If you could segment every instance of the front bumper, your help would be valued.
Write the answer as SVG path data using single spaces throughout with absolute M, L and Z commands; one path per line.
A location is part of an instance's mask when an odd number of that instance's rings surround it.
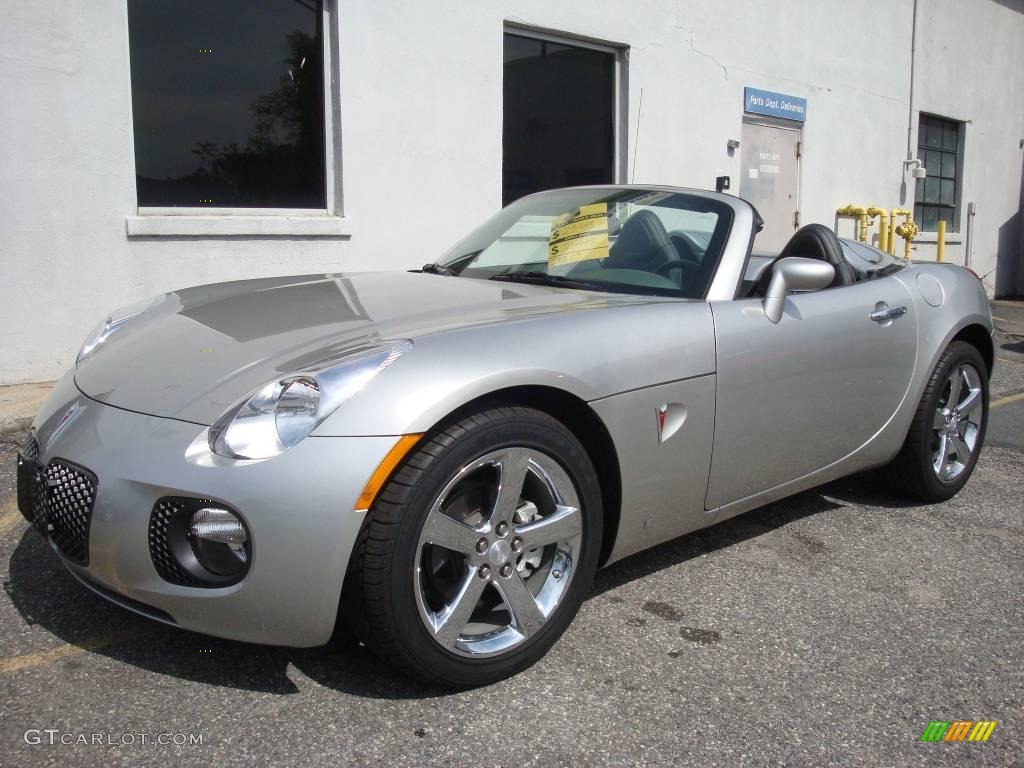
M 55 388 L 32 426 L 40 451 L 34 462 L 40 467 L 74 465 L 95 476 L 95 498 L 84 541 L 84 557 L 49 532 L 52 548 L 75 577 L 103 596 L 137 612 L 194 631 L 243 641 L 290 646 L 311 646 L 325 643 L 333 632 L 343 580 L 364 515 L 353 507 L 369 477 L 395 442 L 395 437 L 310 437 L 282 455 L 260 462 L 235 462 L 196 455 L 197 438 L 205 431 L 201 425 L 131 412 L 94 401 L 79 392 L 70 372 Z M 241 582 L 224 588 L 185 587 L 164 581 L 153 566 L 148 541 L 151 512 L 158 499 L 169 496 L 204 498 L 225 504 L 243 516 L 251 536 L 251 566 Z

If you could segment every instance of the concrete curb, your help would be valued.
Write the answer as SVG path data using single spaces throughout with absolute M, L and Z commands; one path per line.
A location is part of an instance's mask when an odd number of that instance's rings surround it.
M 0 387 L 0 435 L 27 429 L 54 385 L 54 382 L 42 382 Z
M 33 417 L 21 417 L 16 419 L 6 419 L 0 420 L 0 436 L 4 436 L 9 434 L 28 430 L 31 424 Z
M 1024 301 L 992 300 L 991 305 L 994 325 L 999 333 L 1018 338 L 1024 337 Z

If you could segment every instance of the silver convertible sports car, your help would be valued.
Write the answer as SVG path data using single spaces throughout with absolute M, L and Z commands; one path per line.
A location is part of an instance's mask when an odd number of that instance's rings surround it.
M 882 467 L 898 489 L 929 503 L 947 500 L 968 482 L 984 440 L 993 354 L 991 314 L 979 279 L 959 266 L 908 263 L 813 224 L 800 229 L 777 256 L 751 255 L 761 219 L 749 203 L 726 195 L 663 187 L 606 186 L 564 189 L 527 196 L 499 212 L 437 261 L 413 272 L 315 275 L 250 280 L 185 289 L 112 314 L 85 340 L 74 367 L 53 389 L 19 458 L 18 496 L 21 509 L 80 583 L 120 605 L 168 624 L 243 641 L 294 646 L 323 645 L 345 621 L 371 650 L 411 674 L 449 686 L 478 685 L 512 675 L 539 659 L 565 630 L 586 596 L 597 567 L 851 472 Z

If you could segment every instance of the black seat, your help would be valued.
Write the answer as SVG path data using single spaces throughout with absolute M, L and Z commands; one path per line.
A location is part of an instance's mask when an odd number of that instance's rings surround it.
M 849 285 L 856 282 L 856 272 L 843 256 L 841 245 L 833 230 L 821 224 L 813 223 L 804 226 L 796 232 L 777 257 L 763 272 L 752 295 L 757 296 L 765 296 L 775 263 L 782 258 L 791 257 L 800 257 L 821 260 L 832 265 L 835 270 L 835 277 L 828 288 Z
M 657 215 L 648 210 L 642 210 L 635 213 L 626 220 L 612 250 L 603 265 L 608 268 L 629 269 L 656 272 L 662 266 L 677 258 L 675 249 L 665 229 Z

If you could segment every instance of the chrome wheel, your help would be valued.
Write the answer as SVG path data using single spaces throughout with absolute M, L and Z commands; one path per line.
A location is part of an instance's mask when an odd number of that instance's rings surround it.
M 977 446 L 983 417 L 983 389 L 982 376 L 971 363 L 960 363 L 950 374 L 945 384 L 935 412 L 933 424 L 932 463 L 934 471 L 939 480 L 946 483 L 954 481 L 965 471 Z
M 415 595 L 421 620 L 437 643 L 455 654 L 473 657 L 494 656 L 519 645 L 538 632 L 557 609 L 574 576 L 583 534 L 583 517 L 577 492 L 567 472 L 552 457 L 535 449 L 512 447 L 486 454 L 465 466 L 449 481 L 433 503 L 421 529 L 414 571 Z

